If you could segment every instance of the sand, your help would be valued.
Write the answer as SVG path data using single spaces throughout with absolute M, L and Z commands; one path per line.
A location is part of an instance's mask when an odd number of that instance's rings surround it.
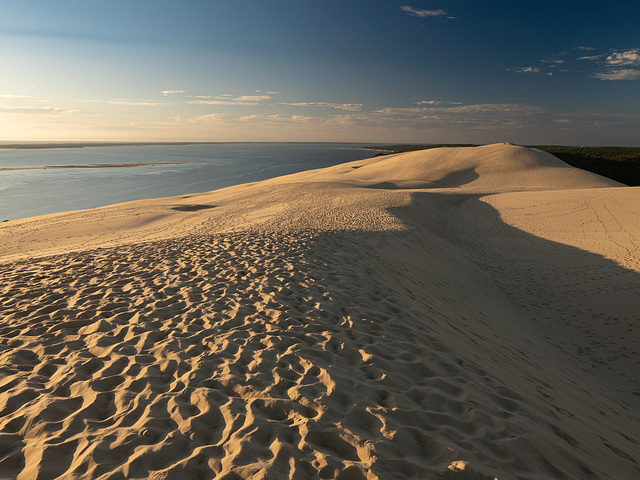
M 13 479 L 286 479 L 640 479 L 640 387 L 639 383 L 640 239 L 640 190 L 568 166 L 549 154 L 504 143 L 481 147 L 440 149 L 379 157 L 201 194 L 149 200 L 7 222 L 0 225 L 0 478 Z

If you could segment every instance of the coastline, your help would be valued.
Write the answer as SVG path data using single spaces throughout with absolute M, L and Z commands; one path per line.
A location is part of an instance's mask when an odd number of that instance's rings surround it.
M 103 168 L 138 167 L 142 166 L 165 165 L 195 164 L 200 162 L 135 162 L 131 163 L 103 164 L 66 165 L 41 166 L 27 167 L 0 167 L 0 171 L 36 170 L 57 169 L 84 168 Z
M 0 143 L 0 149 L 47 149 L 58 148 L 67 149 L 74 148 L 97 147 L 122 146 L 142 146 L 165 145 L 192 145 L 219 143 L 227 143 L 225 142 L 20 142 Z
M 546 153 L 499 143 L 473 149 L 446 149 L 377 157 L 203 193 L 145 200 L 0 224 L 3 321 L 0 365 L 8 375 L 0 396 L 0 427 L 10 435 L 11 447 L 2 463 L 9 476 L 117 475 L 179 478 L 189 471 L 207 477 L 412 478 L 475 479 L 554 478 L 633 478 L 639 467 L 634 436 L 640 425 L 637 398 L 638 326 L 633 322 L 640 307 L 640 232 L 636 224 L 639 190 L 568 166 Z
M 324 143 L 329 144 L 352 144 L 358 142 L 260 142 L 243 141 L 231 142 L 209 142 L 205 141 L 172 142 L 63 142 L 41 142 L 35 141 L 33 142 L 0 142 L 0 149 L 40 149 L 63 148 L 80 148 L 97 147 L 130 146 L 136 147 L 145 146 L 170 146 L 174 145 L 178 146 L 187 145 L 217 145 L 250 144 L 320 144 Z M 360 147 L 365 149 L 368 147 Z

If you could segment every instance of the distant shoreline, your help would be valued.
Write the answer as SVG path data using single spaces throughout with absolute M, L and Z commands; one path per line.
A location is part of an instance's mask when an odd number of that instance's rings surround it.
M 102 147 L 125 146 L 170 146 L 232 144 L 333 144 L 357 144 L 361 142 L 270 142 L 232 141 L 227 142 L 50 142 L 4 143 L 0 142 L 0 150 L 5 149 L 12 149 L 16 150 L 27 149 L 46 149 L 69 148 Z
M 0 168 L 0 171 L 34 170 L 53 169 L 84 168 L 109 168 L 132 167 L 136 167 L 158 165 L 167 165 L 190 164 L 201 163 L 199 162 L 134 162 L 132 163 L 99 164 L 68 165 L 43 166 L 21 167 L 6 167 Z
M 41 142 L 34 142 L 32 143 L 0 143 L 0 149 L 42 149 L 65 148 L 103 147 L 107 146 L 141 146 L 164 145 L 184 145 L 197 144 L 218 143 L 216 142 L 58 142 Z

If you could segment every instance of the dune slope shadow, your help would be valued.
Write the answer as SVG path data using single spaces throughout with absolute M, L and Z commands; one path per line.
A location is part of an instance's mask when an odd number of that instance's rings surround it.
M 439 180 L 435 182 L 441 187 L 458 187 L 463 186 L 472 182 L 480 177 L 475 168 L 469 168 L 449 173 Z
M 546 334 L 552 343 L 584 362 L 584 370 L 597 372 L 610 381 L 617 377 L 623 388 L 640 393 L 640 384 L 634 375 L 640 363 L 640 357 L 637 346 L 640 339 L 640 330 L 637 320 L 637 313 L 640 309 L 640 273 L 626 268 L 603 256 L 541 238 L 505 224 L 496 209 L 481 200 L 479 195 L 446 195 L 445 200 L 435 198 L 431 193 L 415 193 L 413 205 L 407 208 L 405 215 L 412 222 L 421 220 L 412 213 L 426 211 L 425 204 L 441 203 L 445 201 L 449 208 L 439 228 L 443 235 L 462 249 L 467 257 L 482 268 L 519 308 L 523 309 Z
M 393 180 L 366 185 L 364 188 L 382 189 L 420 189 L 443 188 L 449 188 L 460 187 L 471 183 L 480 177 L 475 168 L 473 167 L 448 173 L 441 178 L 429 182 L 414 180 Z
M 208 209 L 215 208 L 215 205 L 207 205 L 194 204 L 190 205 L 180 205 L 171 207 L 172 210 L 178 211 L 191 212 Z
M 576 471 L 571 474 L 558 464 L 568 467 L 567 457 L 548 470 L 552 478 L 582 478 L 608 455 L 608 461 L 600 463 L 598 479 L 639 474 L 638 443 L 628 429 L 630 425 L 638 426 L 640 414 L 637 398 L 640 388 L 636 373 L 640 364 L 640 333 L 636 315 L 640 308 L 640 274 L 602 256 L 534 236 L 505 224 L 496 210 L 480 200 L 481 195 L 421 193 L 412 193 L 412 204 L 394 210 L 414 232 L 434 231 L 438 238 L 456 246 L 459 254 L 477 266 L 486 281 L 497 286 L 517 312 L 508 319 L 509 324 L 495 347 L 502 348 L 508 343 L 512 352 L 502 360 L 516 371 L 515 375 L 497 375 L 512 389 L 528 400 L 527 411 L 533 413 L 545 404 L 548 408 L 546 417 L 538 420 L 561 441 L 555 447 L 570 446 L 576 459 Z M 536 444 L 534 450 L 547 450 L 539 442 L 547 436 L 534 425 L 530 425 L 530 440 Z M 471 324 L 478 328 L 494 306 L 477 312 Z M 479 361 L 483 368 L 491 372 L 494 355 L 486 355 Z M 584 446 L 595 441 L 599 449 L 589 454 Z M 605 418 L 597 405 L 601 401 L 609 404 Z M 626 474 L 610 468 L 618 463 L 627 467 Z M 610 438 L 615 438 L 624 444 L 623 448 L 612 447 Z M 599 426 L 584 420 L 599 417 L 604 421 Z M 617 426 L 611 430 L 605 423 L 617 417 Z M 604 440 L 608 435 L 593 433 L 602 427 L 609 431 L 609 440 Z M 484 286 L 477 284 L 467 286 L 478 293 Z M 545 359 L 522 358 L 524 352 L 529 356 L 543 355 Z M 493 323 L 491 328 L 502 329 L 506 326 Z M 544 456 L 549 461 L 554 455 L 547 451 Z M 451 299 L 465 295 L 451 292 Z M 525 342 L 524 346 L 517 346 L 517 338 Z M 554 444 L 552 435 L 544 440 Z M 462 322 L 468 333 L 469 322 Z M 482 305 L 476 298 L 471 304 Z M 425 245 L 435 240 L 427 237 Z M 490 303 L 498 298 L 494 292 Z M 467 266 L 466 275 L 474 270 Z M 601 399 L 595 400 L 596 391 Z

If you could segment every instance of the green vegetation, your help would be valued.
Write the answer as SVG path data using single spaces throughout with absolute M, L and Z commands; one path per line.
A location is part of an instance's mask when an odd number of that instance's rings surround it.
M 612 147 L 578 147 L 556 146 L 529 146 L 550 153 L 570 165 L 582 169 L 598 174 L 631 186 L 640 186 L 640 148 Z M 400 144 L 394 145 L 363 147 L 367 149 L 384 151 L 378 155 L 406 152 L 441 147 L 460 147 L 477 146 L 466 144 L 443 144 L 435 145 Z
M 631 186 L 640 186 L 640 148 L 608 147 L 576 147 L 554 146 L 535 146 L 535 148 L 548 152 L 572 166 L 593 172 Z

